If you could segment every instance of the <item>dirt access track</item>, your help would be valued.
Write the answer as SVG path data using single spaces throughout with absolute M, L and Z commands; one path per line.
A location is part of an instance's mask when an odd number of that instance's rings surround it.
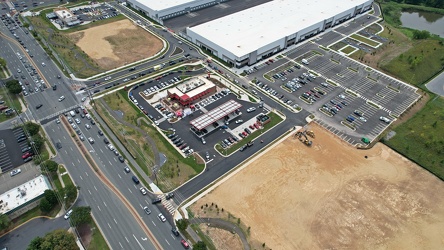
M 310 125 L 316 136 L 312 147 L 308 147 L 292 136 L 279 143 L 197 202 L 192 207 L 195 216 L 205 217 L 200 206 L 213 202 L 240 219 L 247 226 L 251 227 L 251 240 L 253 249 L 262 249 L 262 242 L 270 249 L 434 249 L 444 249 L 444 183 L 434 176 L 382 144 L 378 144 L 370 150 L 360 150 L 354 149 L 316 125 Z
M 79 47 L 101 67 L 107 70 L 115 68 L 152 56 L 158 52 L 163 48 L 163 44 L 161 40 L 150 33 L 137 26 L 127 19 L 118 21 L 94 27 L 69 34 L 69 36 L 78 47 Z

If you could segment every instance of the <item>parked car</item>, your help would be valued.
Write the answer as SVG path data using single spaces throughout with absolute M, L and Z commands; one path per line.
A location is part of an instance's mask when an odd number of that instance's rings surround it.
M 10 176 L 12 177 L 21 173 L 21 169 L 16 169 L 10 172 Z

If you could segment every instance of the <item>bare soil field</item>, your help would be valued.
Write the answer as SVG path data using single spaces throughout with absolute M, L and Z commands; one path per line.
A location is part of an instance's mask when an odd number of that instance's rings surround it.
M 107 70 L 111 69 L 152 56 L 161 50 L 163 46 L 162 41 L 141 28 L 135 25 L 129 20 L 125 19 L 111 23 L 93 27 L 86 30 L 71 33 L 69 36 L 78 47 L 79 47 L 101 67 Z
M 354 149 L 316 125 L 310 125 L 316 136 L 311 147 L 307 147 L 293 136 L 286 139 L 253 161 L 247 166 L 190 207 L 196 217 L 206 217 L 201 206 L 213 202 L 240 219 L 247 227 L 251 226 L 250 239 L 253 248 L 262 249 L 262 242 L 270 249 L 444 249 L 444 198 L 441 194 L 444 190 L 444 183 L 434 176 L 382 144 L 378 144 L 370 150 L 360 150 Z
M 238 235 L 230 232 L 226 230 L 221 229 L 207 226 L 206 224 L 202 224 L 199 226 L 203 233 L 204 233 L 210 237 L 216 249 L 221 250 L 225 250 L 223 249 L 229 250 L 242 249 L 242 243 Z

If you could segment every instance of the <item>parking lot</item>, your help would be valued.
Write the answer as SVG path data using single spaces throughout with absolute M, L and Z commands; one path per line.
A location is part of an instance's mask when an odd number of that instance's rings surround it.
M 166 131 L 171 131 L 170 134 L 175 134 L 170 138 L 170 142 L 174 145 L 181 154 L 186 155 L 195 152 L 200 153 L 203 158 L 208 162 L 212 161 L 217 155 L 213 148 L 209 148 L 206 144 L 213 145 L 225 140 L 229 141 L 229 146 L 245 138 L 249 138 L 245 129 L 251 130 L 258 129 L 254 125 L 256 122 L 256 117 L 261 112 L 266 113 L 267 111 L 248 101 L 238 99 L 238 97 L 223 87 L 218 88 L 217 93 L 201 99 L 193 104 L 193 109 L 190 109 L 185 116 L 179 119 L 175 120 L 175 113 L 164 103 L 152 96 L 154 92 L 149 92 L 147 98 L 146 94 L 149 89 L 155 89 L 155 94 L 173 86 L 172 80 L 179 75 L 175 73 L 154 81 L 150 82 L 138 87 L 132 91 L 132 96 L 137 102 L 133 101 L 140 109 L 162 129 Z M 237 110 L 215 122 L 200 131 L 191 129 L 190 122 L 202 115 L 206 114 L 224 104 L 234 101 L 241 105 Z
M 5 130 L 0 131 L 0 165 L 2 173 L 7 172 L 27 162 L 32 161 L 32 154 L 33 152 L 29 145 L 28 141 L 24 132 L 21 127 L 17 127 L 17 128 Z
M 269 95 L 273 99 L 294 112 L 299 106 L 315 114 L 315 121 L 353 145 L 359 143 L 362 137 L 366 137 L 372 140 L 388 127 L 391 122 L 399 116 L 420 97 L 415 88 L 334 52 L 320 49 L 317 44 L 306 43 L 293 50 L 284 53 L 282 58 L 272 59 L 262 63 L 247 72 L 248 78 L 257 80 L 253 86 L 259 91 Z M 380 117 L 387 118 L 388 122 Z

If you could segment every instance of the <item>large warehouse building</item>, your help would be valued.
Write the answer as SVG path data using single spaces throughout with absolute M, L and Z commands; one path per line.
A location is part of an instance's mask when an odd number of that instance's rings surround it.
M 353 17 L 370 9 L 372 4 L 373 0 L 289 0 L 276 0 L 217 19 L 186 29 L 187 38 L 199 46 L 210 51 L 216 56 L 238 68 L 248 65 L 252 65 L 260 60 L 268 57 L 290 46 L 313 36 L 331 27 L 341 23 Z
M 164 1 L 154 0 L 127 0 L 127 3 L 132 7 L 143 12 L 145 14 L 151 18 L 163 24 L 163 20 L 188 13 L 196 10 L 212 6 L 222 2 L 229 1 L 227 0 L 170 0 Z

